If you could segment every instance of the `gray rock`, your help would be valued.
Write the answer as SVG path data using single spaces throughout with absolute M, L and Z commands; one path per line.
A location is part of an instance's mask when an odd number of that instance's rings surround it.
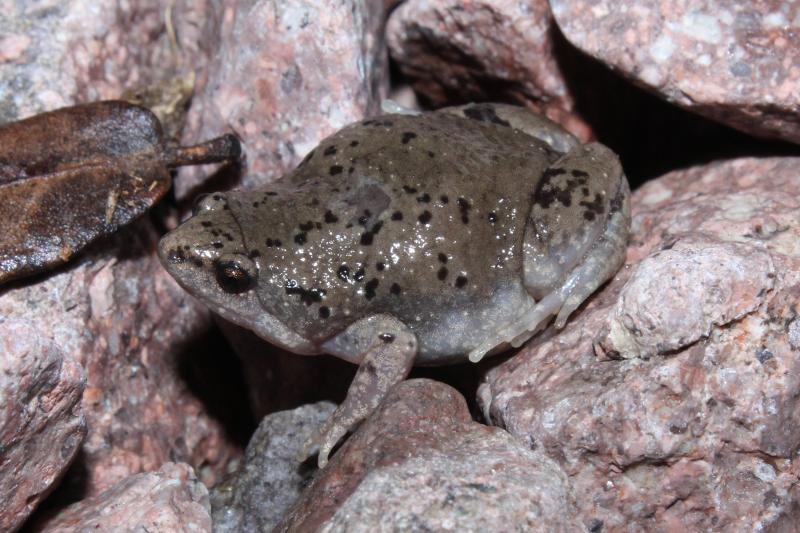
M 309 482 L 316 470 L 314 466 L 298 462 L 297 457 L 305 441 L 334 411 L 335 405 L 329 402 L 320 402 L 291 410 L 274 413 L 266 416 L 250 440 L 239 470 L 214 488 L 210 494 L 214 533 L 226 533 L 270 531 L 275 527 Z

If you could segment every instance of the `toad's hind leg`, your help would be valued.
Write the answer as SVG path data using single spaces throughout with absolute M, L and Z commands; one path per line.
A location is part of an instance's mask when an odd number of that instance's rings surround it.
M 394 385 L 400 382 L 408 375 L 417 353 L 417 338 L 406 325 L 391 315 L 379 314 L 360 320 L 322 346 L 327 353 L 351 359 L 355 356 L 361 356 L 359 368 L 349 388 L 345 399 L 326 422 L 304 445 L 300 459 L 304 460 L 319 445 L 318 465 L 321 469 L 327 464 L 330 451 L 343 436 L 371 414 L 380 404 Z

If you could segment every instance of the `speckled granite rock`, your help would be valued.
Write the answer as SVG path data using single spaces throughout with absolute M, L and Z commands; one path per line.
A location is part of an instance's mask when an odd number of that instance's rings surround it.
M 574 45 L 672 102 L 746 132 L 800 143 L 800 122 L 797 111 L 800 100 L 800 4 L 778 0 L 755 1 L 677 0 L 654 2 L 630 0 L 622 3 L 609 0 L 551 0 L 554 17 L 563 33 Z
M 335 404 L 328 402 L 320 402 L 291 410 L 274 413 L 264 418 L 249 443 L 239 471 L 214 488 L 211 494 L 212 515 L 215 533 L 251 531 L 271 531 L 309 482 L 316 469 L 315 464 L 299 463 L 297 457 L 306 439 L 325 422 L 335 409 Z
M 796 455 L 800 442 L 800 355 L 791 337 L 798 319 L 797 301 L 800 296 L 800 158 L 740 159 L 671 173 L 640 188 L 633 196 L 633 234 L 626 268 L 573 319 L 561 334 L 534 340 L 514 358 L 490 371 L 478 394 L 487 418 L 556 459 L 569 475 L 584 525 L 593 530 L 700 530 L 713 531 L 794 530 L 800 504 Z
M 80 488 L 80 494 L 94 495 L 134 473 L 155 469 L 165 461 L 177 459 L 206 467 L 209 483 L 224 470 L 229 459 L 237 453 L 237 447 L 228 441 L 222 425 L 210 416 L 202 402 L 188 387 L 182 372 L 188 358 L 201 349 L 189 341 L 201 335 L 210 323 L 207 311 L 192 300 L 163 270 L 153 253 L 157 235 L 147 221 L 141 221 L 119 235 L 96 246 L 91 253 L 55 273 L 8 287 L 0 296 L 0 314 L 5 320 L 25 324 L 31 333 L 28 342 L 43 348 L 55 344 L 64 361 L 76 361 L 85 369 L 86 383 L 81 403 L 89 432 L 81 447 L 80 464 L 63 482 Z M 47 351 L 35 355 L 42 358 Z
M 382 31 L 383 7 L 382 2 L 334 1 L 238 0 L 225 8 L 219 49 L 205 79 L 199 78 L 199 91 L 191 107 L 185 141 L 192 142 L 230 128 L 242 139 L 247 160 L 247 172 L 239 184 L 249 187 L 274 180 L 293 167 L 323 138 L 349 123 L 378 112 L 380 101 L 386 96 L 388 80 Z M 191 197 L 196 187 L 207 177 L 207 169 L 185 169 L 176 183 L 176 193 L 179 198 Z
M 64 353 L 53 340 L 39 338 L 33 329 L 24 322 L 11 319 L 0 312 L 0 502 L 0 531 L 14 531 L 50 491 L 69 465 L 78 450 L 86 432 L 86 428 L 80 401 L 84 386 L 84 372 L 71 356 Z
M 574 521 L 574 504 L 568 490 L 567 479 L 556 465 L 539 451 L 531 451 L 504 431 L 472 422 L 462 396 L 446 385 L 425 379 L 405 381 L 395 388 L 381 407 L 336 453 L 326 468 L 320 471 L 275 531 L 443 531 L 576 531 L 581 525 Z
M 57 345 L 66 369 L 72 360 L 83 366 L 86 384 L 81 403 L 88 431 L 75 464 L 61 485 L 78 490 L 70 498 L 96 494 L 132 474 L 156 468 L 169 459 L 204 465 L 203 476 L 210 483 L 225 470 L 228 461 L 239 449 L 228 440 L 221 423 L 210 415 L 198 394 L 189 389 L 185 373 L 190 373 L 193 363 L 185 361 L 201 348 L 194 344 L 211 325 L 208 310 L 189 298 L 163 270 L 154 254 L 158 233 L 153 224 L 144 219 L 121 234 L 101 242 L 60 270 L 5 286 L 0 293 L 0 318 L 25 324 L 32 333 L 29 341 L 43 350 L 36 357 L 49 357 L 46 346 Z M 197 37 L 206 25 L 213 24 L 206 1 L 85 2 L 74 0 L 67 2 L 1 2 L 0 41 L 0 120 L 22 118 L 27 114 L 80 101 L 118 96 L 125 90 L 194 69 L 212 49 Z M 176 54 L 171 47 L 176 43 L 181 51 Z M 171 45 L 171 29 L 177 40 Z
M 46 521 L 39 531 L 51 533 L 82 531 L 122 531 L 159 533 L 176 532 L 196 533 L 211 532 L 211 522 L 207 489 L 195 476 L 191 467 L 181 463 L 166 463 L 159 470 L 128 477 L 103 493 L 70 506 L 53 519 Z
M 26 2 L 3 0 L 0 5 L 3 15 L 0 19 L 0 123 L 75 103 L 120 97 L 122 91 L 193 71 L 197 63 L 203 63 L 213 48 L 204 48 L 208 41 L 199 38 L 206 26 L 212 24 L 209 9 L 210 0 L 144 0 L 126 3 L 113 0 L 90 1 L 82 0 Z
M 392 56 L 417 90 L 436 107 L 451 104 L 453 98 L 464 101 L 485 100 L 488 93 L 494 99 L 504 99 L 528 104 L 562 125 L 585 141 L 591 134 L 587 125 L 572 112 L 575 102 L 553 49 L 552 18 L 547 0 L 483 0 L 475 2 L 464 2 L 456 0 L 408 0 L 391 13 L 387 26 L 387 40 Z

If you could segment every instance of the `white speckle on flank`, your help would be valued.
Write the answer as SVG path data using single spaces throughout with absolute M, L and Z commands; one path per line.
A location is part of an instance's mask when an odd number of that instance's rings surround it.
M 654 61 L 658 63 L 662 63 L 670 58 L 676 47 L 672 39 L 667 34 L 663 34 L 649 47 L 650 54 Z
M 680 32 L 697 40 L 713 44 L 717 44 L 721 41 L 722 33 L 717 18 L 708 14 L 697 12 L 692 12 L 684 15 L 680 23 L 670 25 L 674 31 Z

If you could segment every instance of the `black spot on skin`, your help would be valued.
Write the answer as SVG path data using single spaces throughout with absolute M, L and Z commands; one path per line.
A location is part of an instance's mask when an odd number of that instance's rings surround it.
M 349 273 L 350 271 L 348 266 L 344 264 L 342 264 L 339 268 L 337 272 L 337 276 L 344 281 L 348 281 L 349 279 Z
M 348 174 L 352 174 L 354 172 L 355 168 L 352 166 L 351 165 L 348 169 Z
M 419 222 L 423 224 L 427 224 L 431 219 L 432 215 L 429 211 L 425 210 L 418 218 Z
M 438 259 L 441 263 L 445 264 L 448 262 L 448 258 L 446 254 L 442 253 L 439 253 L 438 255 Z
M 327 223 L 334 223 L 338 221 L 338 217 L 333 214 L 330 210 L 327 210 L 324 215 L 324 221 Z
M 402 212 L 398 211 L 395 211 L 391 216 L 391 220 L 395 221 L 399 221 L 403 220 L 403 216 Z
M 323 153 L 324 156 L 328 156 L 335 155 L 337 152 L 337 147 L 332 145 L 326 148 Z
M 578 204 L 585 208 L 583 215 L 584 219 L 588 221 L 593 221 L 598 216 L 603 214 L 605 210 L 603 203 L 603 195 L 597 192 L 592 202 L 582 201 Z
M 256 208 L 259 206 L 259 202 L 258 201 L 254 201 L 252 205 L 255 209 Z
M 470 204 L 465 198 L 459 197 L 457 201 L 461 215 L 461 219 L 464 224 L 469 223 L 469 212 L 471 208 Z
M 207 228 L 212 226 L 213 224 L 209 221 L 202 221 L 201 224 L 202 227 L 206 227 Z
M 294 236 L 294 240 L 298 245 L 302 245 L 306 243 L 307 241 L 307 234 L 304 232 L 298 234 Z
M 296 280 L 291 279 L 286 282 L 285 289 L 286 294 L 291 295 L 299 295 L 301 300 L 305 305 L 309 306 L 315 303 L 320 303 L 327 292 L 323 289 L 314 288 L 307 290 L 298 284 Z
M 380 340 L 385 343 L 388 344 L 392 343 L 395 339 L 395 336 L 389 333 L 381 333 L 379 336 Z
M 361 235 L 361 245 L 371 245 L 373 241 L 373 237 L 381 230 L 383 223 L 382 221 L 378 221 L 373 225 L 372 229 L 366 232 Z
M 494 212 L 490 212 L 487 216 L 489 222 L 493 224 L 496 223 L 497 219 L 497 214 Z
M 203 267 L 203 262 L 200 258 L 196 257 L 193 257 L 191 261 L 195 266 L 199 267 Z
M 590 176 L 587 172 L 579 170 L 573 170 L 570 172 L 573 177 L 582 177 L 587 178 Z
M 582 193 L 584 197 L 585 197 L 589 196 L 590 192 L 588 187 L 583 187 L 582 189 Z
M 376 263 L 376 269 L 379 271 L 383 271 L 385 268 L 385 264 L 381 262 L 377 262 L 379 263 Z
M 253 249 L 255 250 L 250 251 L 248 255 L 251 259 L 254 259 L 261 256 L 261 254 L 259 250 L 257 249 Z
M 396 283 L 393 283 L 390 288 L 390 290 L 391 294 L 396 295 L 400 295 L 401 291 L 401 287 Z
M 329 168 L 329 173 L 331 176 L 340 174 L 343 170 L 343 167 L 340 165 L 334 165 Z
M 417 137 L 416 133 L 410 132 L 404 132 L 402 135 L 402 144 L 407 144 L 413 139 Z
M 319 309 L 319 317 L 325 319 L 329 318 L 330 314 L 330 309 L 326 306 L 321 306 Z
M 448 269 L 443 266 L 438 270 L 437 274 L 437 278 L 442 281 L 443 281 L 447 278 L 448 274 Z
M 462 288 L 466 286 L 468 281 L 468 279 L 464 276 L 457 276 L 455 284 L 456 288 Z
M 374 278 L 366 283 L 365 288 L 365 297 L 369 300 L 373 299 L 376 295 L 375 291 L 379 284 L 379 279 Z
M 431 151 L 427 151 L 427 155 L 431 158 L 433 158 L 435 157 L 435 153 Z
M 487 122 L 509 127 L 510 127 L 510 123 L 502 119 L 497 115 L 495 110 L 491 105 L 485 104 L 479 104 L 464 109 L 463 112 L 466 117 L 482 122 Z
M 449 203 L 449 199 L 447 195 L 441 195 L 440 198 L 441 203 L 445 204 Z
M 280 247 L 282 246 L 282 242 L 278 239 L 272 239 L 268 238 L 266 241 L 266 246 L 269 247 Z
M 225 232 L 221 234 L 225 237 L 225 238 L 227 241 L 232 242 L 234 239 L 232 235 L 229 233 Z
M 186 258 L 183 250 L 179 249 L 174 249 L 169 252 L 168 257 L 169 262 L 173 264 L 179 264 L 185 262 Z
M 365 276 L 365 272 L 364 268 L 360 268 L 360 269 L 356 271 L 354 275 L 354 279 L 359 282 L 363 281 L 363 280 Z
M 277 194 L 277 192 L 271 191 L 267 191 L 265 194 L 268 196 L 276 196 Z M 312 149 L 312 152 L 306 157 L 309 158 L 313 155 L 314 151 Z
M 310 201 L 309 205 L 313 207 L 319 205 L 319 200 L 318 198 L 314 198 Z
M 307 222 L 299 224 L 299 229 L 304 232 L 308 232 L 314 228 L 314 224 L 313 221 L 307 221 Z
M 417 201 L 421 203 L 429 203 L 431 199 L 430 195 L 426 193 L 424 193 L 424 194 L 416 198 Z
M 213 241 L 212 246 L 217 249 L 223 248 L 224 245 L 220 242 L 214 242 Z
M 418 189 L 407 185 L 403 185 L 402 187 L 404 191 L 405 192 L 409 194 L 414 194 L 418 192 Z
M 354 140 L 350 142 L 350 147 L 353 147 L 358 146 L 359 142 L 358 140 Z
M 533 194 L 533 200 L 535 204 L 545 208 L 550 207 L 554 202 L 558 202 L 567 207 L 571 206 L 573 192 L 579 187 L 585 185 L 587 181 L 587 177 L 580 174 L 563 182 L 561 187 L 555 186 L 552 182 L 553 177 L 559 176 L 567 173 L 565 169 L 561 168 L 549 168 L 543 174 L 537 185 L 536 189 Z

